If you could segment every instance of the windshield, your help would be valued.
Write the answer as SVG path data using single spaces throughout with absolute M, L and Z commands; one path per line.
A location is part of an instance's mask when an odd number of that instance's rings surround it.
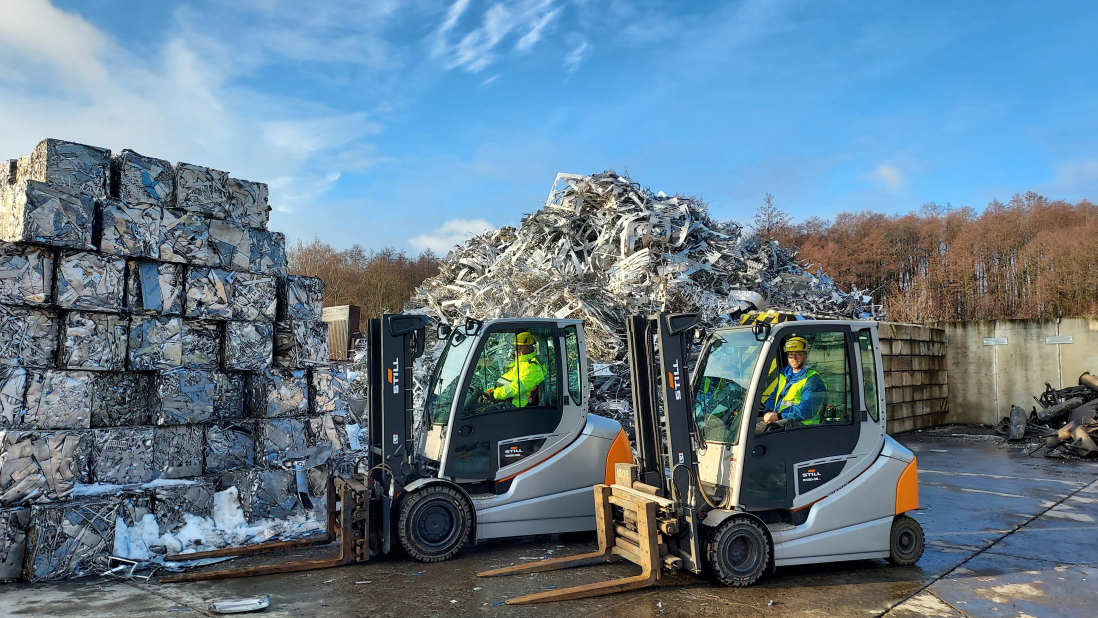
M 705 351 L 695 380 L 695 416 L 706 441 L 729 444 L 737 444 L 746 395 L 763 343 L 756 340 L 750 327 L 717 331 Z
M 426 409 L 432 424 L 447 424 L 462 371 L 476 338 L 466 334 L 464 326 L 454 329 L 438 362 L 426 403 Z

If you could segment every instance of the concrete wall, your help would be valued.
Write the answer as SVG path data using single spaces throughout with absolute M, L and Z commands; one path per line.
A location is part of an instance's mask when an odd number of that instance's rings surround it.
M 1012 405 L 1019 405 L 1028 411 L 1037 404 L 1032 398 L 1044 391 L 1046 382 L 1057 388 L 1078 385 L 1078 376 L 1087 370 L 1098 375 L 1098 318 L 1063 318 L 1059 320 L 1011 320 L 952 322 L 939 324 L 946 336 L 945 357 L 950 386 L 948 393 L 948 422 L 991 425 L 1007 416 Z M 1072 343 L 1048 343 L 1045 337 L 1072 336 Z M 985 345 L 985 338 L 1006 338 L 1006 345 Z
M 950 385 L 947 377 L 945 351 L 946 332 L 942 329 L 910 324 L 881 323 L 879 328 L 885 383 L 887 431 L 892 434 L 948 423 Z

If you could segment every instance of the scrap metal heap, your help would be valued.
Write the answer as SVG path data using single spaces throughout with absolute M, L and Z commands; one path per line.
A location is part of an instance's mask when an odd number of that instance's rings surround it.
M 698 312 L 706 328 L 728 324 L 744 311 L 774 307 L 803 313 L 872 317 L 881 309 L 860 289 L 844 290 L 822 272 L 811 273 L 796 258 L 796 250 L 746 232 L 738 223 L 713 220 L 701 199 L 653 192 L 625 176 L 609 171 L 593 175 L 558 174 L 544 208 L 523 217 L 520 227 L 505 227 L 482 234 L 453 249 L 440 265 L 440 273 L 420 286 L 404 311 L 421 312 L 454 326 L 467 318 L 536 317 L 577 318 L 586 320 L 585 336 L 592 375 L 592 410 L 630 425 L 625 328 L 626 316 L 660 311 Z M 426 354 L 417 373 L 417 397 L 425 391 L 428 372 L 439 352 Z
M 1012 406 L 1009 417 L 1005 417 L 995 428 L 997 433 L 1006 437 L 1010 442 L 1039 441 L 1038 446 L 1030 451 L 1031 455 L 1044 449 L 1046 457 L 1098 457 L 1098 378 L 1086 371 L 1079 378 L 1078 386 L 1056 389 L 1046 382 L 1044 392 L 1034 398 L 1040 407 L 1034 406 L 1029 413 L 1017 405 Z

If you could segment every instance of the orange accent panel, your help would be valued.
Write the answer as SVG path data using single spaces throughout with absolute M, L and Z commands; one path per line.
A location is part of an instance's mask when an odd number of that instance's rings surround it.
M 393 373 L 392 369 L 388 369 L 388 381 L 390 384 L 393 383 Z
M 605 485 L 613 485 L 615 482 L 615 464 L 620 463 L 628 463 L 632 464 L 634 460 L 632 449 L 627 436 L 622 428 L 614 440 L 608 453 L 605 468 Z
M 918 477 L 916 459 L 913 459 L 906 468 L 897 482 L 896 501 L 896 514 L 901 514 L 909 511 L 918 509 L 919 505 L 918 488 Z

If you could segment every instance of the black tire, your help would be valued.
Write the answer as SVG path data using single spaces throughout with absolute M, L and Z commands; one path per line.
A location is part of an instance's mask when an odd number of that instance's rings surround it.
M 768 536 L 759 524 L 748 518 L 739 517 L 726 520 L 709 536 L 706 548 L 706 555 L 711 574 L 716 580 L 725 585 L 739 587 L 745 587 L 755 584 L 765 572 L 769 564 L 771 547 Z
M 431 563 L 445 561 L 457 553 L 469 538 L 472 522 L 470 507 L 460 492 L 444 485 L 429 485 L 404 498 L 400 505 L 397 531 L 401 547 L 415 560 Z
M 920 524 L 911 517 L 904 515 L 895 516 L 891 529 L 890 538 L 890 553 L 888 560 L 891 564 L 901 566 L 909 566 L 914 564 L 920 559 L 924 549 L 924 534 Z

